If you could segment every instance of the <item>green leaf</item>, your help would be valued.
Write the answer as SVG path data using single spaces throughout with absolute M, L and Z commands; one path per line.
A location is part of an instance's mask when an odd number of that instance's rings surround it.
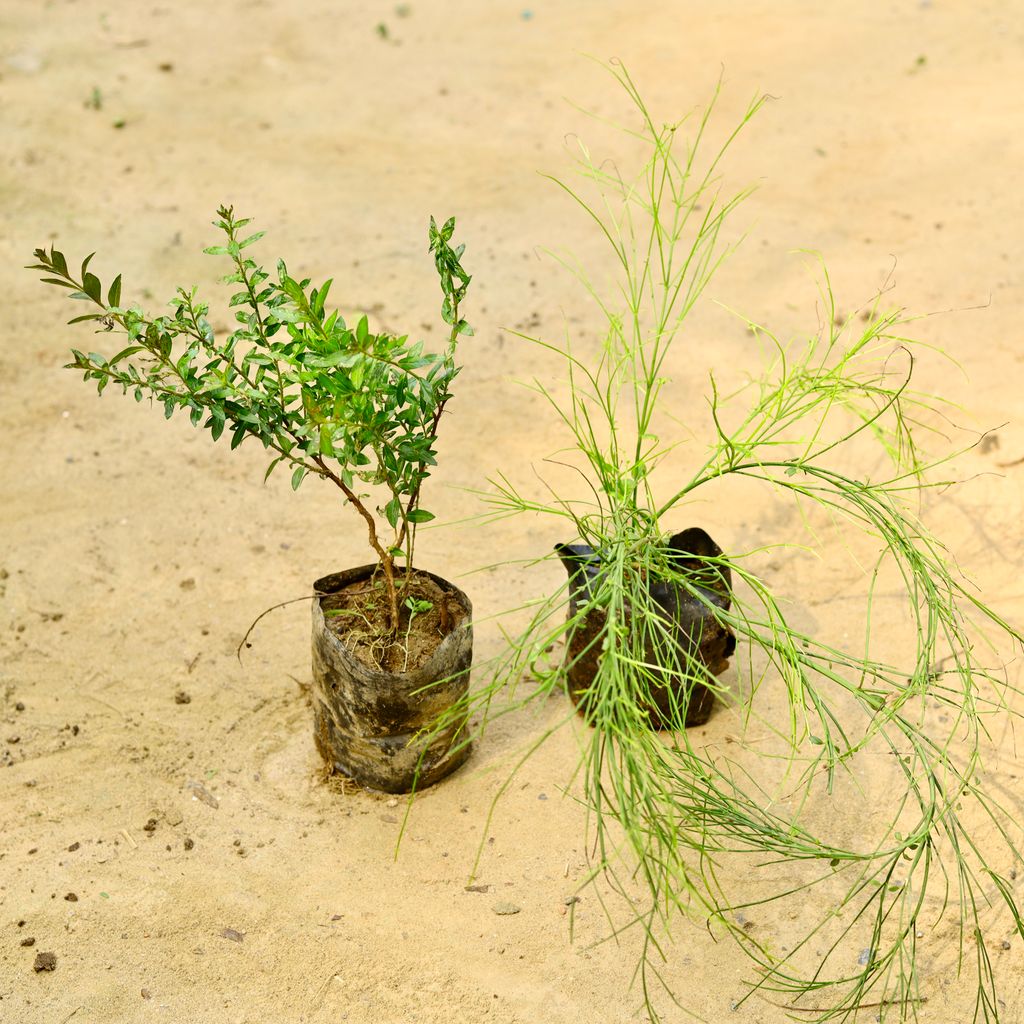
M 864 700 L 870 707 L 876 711 L 880 711 L 885 706 L 886 700 L 886 696 L 877 692 L 867 691 L 860 691 Z
M 243 249 L 254 243 L 265 236 L 265 231 L 258 231 L 251 235 L 239 244 L 239 249 Z
M 306 467 L 299 465 L 294 470 L 291 479 L 291 485 L 293 490 L 297 490 L 307 472 Z
M 102 304 L 102 288 L 100 280 L 94 275 L 90 273 L 86 273 L 83 277 L 83 290 L 88 297 L 97 303 Z
M 267 311 L 269 320 L 285 323 L 298 323 L 302 318 L 301 314 L 296 310 L 285 307 L 275 307 Z
M 69 275 L 67 264 L 64 255 L 59 251 L 51 247 L 50 260 L 51 264 L 56 271 L 66 277 Z
M 271 461 L 264 475 L 263 481 L 265 484 L 269 477 L 278 464 L 283 461 L 285 457 L 282 454 Z
M 323 311 L 327 296 L 334 279 L 327 279 L 320 288 L 315 291 L 315 299 L 314 308 L 318 316 L 322 316 Z
M 393 497 L 386 505 L 384 511 L 385 516 L 388 522 L 392 527 L 396 527 L 401 513 L 401 505 L 398 497 Z
M 356 338 L 360 346 L 364 345 L 369 335 L 368 320 L 364 314 L 358 322 L 356 329 Z
M 330 428 L 325 425 L 321 425 L 319 432 L 319 449 L 321 454 L 328 456 L 333 456 L 334 450 Z
M 122 278 L 119 273 L 109 287 L 108 294 L 107 305 L 111 307 L 116 307 L 120 305 Z
M 308 358 L 305 362 L 305 365 L 322 368 L 339 367 L 343 367 L 347 368 L 353 366 L 360 358 L 358 354 L 354 353 L 350 353 L 339 350 L 324 356 L 317 356 Z
M 408 521 L 413 524 L 420 524 L 428 522 L 435 519 L 434 513 L 418 508 L 411 511 L 408 515 Z
M 136 345 L 132 345 L 125 348 L 112 357 L 109 361 L 112 364 L 116 363 L 129 356 L 143 350 L 143 346 Z

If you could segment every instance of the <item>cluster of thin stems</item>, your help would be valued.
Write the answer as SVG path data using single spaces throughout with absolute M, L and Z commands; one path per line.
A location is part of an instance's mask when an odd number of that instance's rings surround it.
M 911 389 L 915 344 L 900 334 L 907 318 L 872 305 L 858 325 L 838 326 L 828 276 L 821 285 L 824 308 L 817 334 L 799 345 L 785 345 L 759 324 L 748 324 L 769 354 L 762 373 L 729 396 L 708 382 L 711 433 L 704 456 L 686 484 L 659 498 L 653 473 L 671 448 L 659 439 L 666 358 L 689 313 L 732 245 L 722 227 L 747 193 L 723 194 L 719 166 L 730 144 L 763 102 L 756 99 L 726 141 L 705 157 L 713 101 L 690 125 L 655 123 L 625 68 L 612 68 L 640 117 L 636 137 L 649 154 L 639 173 L 628 177 L 579 148 L 580 184 L 556 180 L 609 243 L 618 286 L 603 290 L 570 258 L 553 254 L 580 279 L 603 313 L 608 329 L 598 353 L 528 338 L 565 360 L 567 394 L 535 381 L 565 425 L 589 490 L 581 500 L 529 497 L 502 476 L 490 496 L 494 516 L 535 513 L 551 516 L 597 551 L 602 569 L 588 595 L 567 619 L 568 586 L 529 607 L 529 619 L 452 717 L 473 716 L 466 743 L 497 717 L 543 700 L 566 686 L 565 642 L 599 613 L 597 677 L 579 704 L 532 742 L 523 761 L 557 729 L 576 720 L 580 752 L 577 776 L 586 810 L 594 879 L 605 877 L 633 909 L 626 922 L 609 906 L 612 935 L 639 928 L 637 974 L 652 1020 L 671 991 L 662 970 L 670 931 L 681 912 L 731 935 L 752 960 L 749 990 L 816 1021 L 851 1020 L 868 1008 L 879 1019 L 914 1020 L 926 993 L 919 965 L 923 937 L 952 933 L 950 969 L 974 977 L 977 1021 L 1000 1020 L 990 926 L 1024 933 L 1010 875 L 1021 861 L 1019 828 L 985 783 L 982 758 L 990 715 L 1005 711 L 1010 687 L 999 662 L 999 639 L 1020 642 L 1017 632 L 982 602 L 915 510 L 927 488 L 943 485 L 917 441 L 943 414 L 943 404 Z M 814 546 L 856 530 L 877 555 L 863 573 L 862 636 L 856 649 L 811 635 L 788 621 L 785 603 L 759 574 L 766 550 L 705 559 L 707 571 L 731 572 L 731 608 L 710 604 L 705 587 L 664 559 L 666 519 L 728 477 L 790 499 Z M 739 688 L 712 677 L 693 646 L 682 643 L 650 592 L 653 578 L 692 596 L 738 638 Z M 737 715 L 745 735 L 758 728 L 764 746 L 741 741 L 727 754 L 686 732 L 687 693 L 708 685 Z M 815 810 L 841 792 L 848 797 L 882 764 L 887 799 L 861 794 L 868 826 L 852 837 Z M 749 928 L 752 909 L 783 904 L 803 909 L 813 900 L 815 923 L 784 950 L 772 922 Z M 878 655 L 876 602 L 882 584 L 896 592 L 906 623 L 898 660 Z M 668 669 L 680 685 L 667 730 L 655 730 L 646 712 Z M 763 682 L 785 689 L 784 716 L 760 714 L 758 697 Z M 887 468 L 869 475 L 848 468 L 874 453 Z

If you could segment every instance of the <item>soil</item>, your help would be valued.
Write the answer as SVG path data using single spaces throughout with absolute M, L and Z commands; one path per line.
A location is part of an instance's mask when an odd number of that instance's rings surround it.
M 586 498 L 583 482 L 545 459 L 567 442 L 556 414 L 517 381 L 537 377 L 564 395 L 561 368 L 510 332 L 527 331 L 592 352 L 603 332 L 599 310 L 542 247 L 568 251 L 603 277 L 603 252 L 588 223 L 538 171 L 566 172 L 577 137 L 604 153 L 602 126 L 564 98 L 615 121 L 627 115 L 607 76 L 581 53 L 624 59 L 660 120 L 702 104 L 724 71 L 717 130 L 734 124 L 758 89 L 775 96 L 737 143 L 726 173 L 735 185 L 761 184 L 735 218 L 748 237 L 720 270 L 666 364 L 664 442 L 681 441 L 664 466 L 664 491 L 703 461 L 711 368 L 727 395 L 762 358 L 761 340 L 719 303 L 773 327 L 783 341 L 817 332 L 826 314 L 799 248 L 814 247 L 827 261 L 841 316 L 857 327 L 861 308 L 884 285 L 885 303 L 932 315 L 910 326 L 964 369 L 922 352 L 915 385 L 959 402 L 950 446 L 994 435 L 942 471 L 965 486 L 925 495 L 921 511 L 988 601 L 1014 622 L 1024 621 L 1024 276 L 1024 130 L 1024 56 L 1020 2 L 916 0 L 830 4 L 814 0 L 706 4 L 685 0 L 456 3 L 452 0 L 372 5 L 345 0 L 112 3 L 108 0 L 4 3 L 0 51 L 0 330 L 0 1020 L 31 1024 L 450 1024 L 639 1024 L 647 1019 L 634 978 L 637 928 L 602 943 L 628 911 L 602 879 L 587 887 L 589 851 L 575 768 L 581 724 L 564 697 L 497 719 L 464 768 L 417 799 L 406 823 L 404 802 L 325 784 L 311 734 L 309 603 L 290 605 L 262 621 L 240 663 L 235 652 L 245 628 L 268 604 L 303 595 L 324 571 L 367 562 L 365 529 L 329 486 L 308 478 L 294 494 L 283 471 L 262 482 L 267 460 L 258 444 L 213 443 L 181 417 L 90 387 L 64 368 L 71 347 L 111 351 L 112 337 L 63 324 L 82 308 L 20 268 L 51 241 L 109 282 L 123 271 L 125 297 L 158 311 L 177 285 L 196 283 L 230 325 L 210 220 L 224 201 L 269 233 L 250 253 L 286 260 L 295 277 L 335 278 L 330 300 L 377 326 L 438 341 L 440 295 L 426 248 L 428 218 L 455 215 L 472 283 L 464 314 L 473 326 L 423 503 L 451 526 L 419 531 L 416 564 L 455 582 L 473 599 L 477 677 L 519 619 L 494 617 L 563 585 L 561 565 L 530 562 L 575 537 L 564 522 L 530 517 L 480 524 L 477 492 L 499 471 L 530 495 L 548 497 L 537 476 Z M 874 551 L 846 527 L 817 558 L 794 505 L 741 482 L 724 484 L 672 524 L 700 523 L 781 595 L 793 625 L 836 645 L 863 643 L 863 594 Z M 752 967 L 701 921 L 679 923 L 660 970 L 687 1010 L 712 1023 L 783 1024 L 785 997 L 762 992 L 739 1004 Z M 971 1021 L 975 1000 L 954 959 L 955 912 L 919 938 L 920 1024 Z M 831 797 L 822 791 L 807 812 L 853 840 L 874 821 L 863 809 L 899 781 L 882 755 Z M 756 747 L 785 716 L 782 685 L 763 680 L 754 721 L 720 706 L 692 740 L 736 757 L 742 730 Z M 1005 1022 L 1024 1020 L 1021 941 L 995 899 L 987 924 Z M 1021 766 L 1014 730 L 993 717 L 984 777 L 1019 814 Z M 770 949 L 788 949 L 821 915 L 810 897 L 786 911 L 746 909 L 746 922 Z M 881 654 L 905 658 L 907 618 L 879 588 L 871 629 Z M 744 896 L 786 878 L 779 865 L 722 867 L 720 883 Z M 740 651 L 721 681 L 739 692 L 748 684 Z M 663 998 L 665 1024 L 694 1019 Z M 506 782 L 526 751 L 551 729 L 552 737 Z M 33 971 L 38 950 L 54 955 L 56 970 Z
M 372 667 L 395 673 L 417 669 L 428 661 L 440 643 L 464 619 L 464 611 L 427 575 L 415 573 L 406 587 L 404 574 L 396 578 L 401 597 L 400 620 L 397 631 L 390 628 L 386 587 L 382 577 L 350 584 L 337 592 L 320 599 L 327 625 L 356 657 Z M 405 602 L 409 600 L 429 603 L 429 609 L 414 613 Z

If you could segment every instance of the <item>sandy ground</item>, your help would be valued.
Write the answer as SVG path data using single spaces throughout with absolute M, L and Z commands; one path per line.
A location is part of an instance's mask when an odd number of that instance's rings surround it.
M 559 733 L 526 765 L 485 832 L 486 810 L 521 749 L 565 713 L 563 704 L 503 720 L 462 771 L 416 804 L 399 858 L 392 857 L 403 806 L 367 793 L 341 793 L 321 782 L 303 687 L 309 680 L 308 608 L 297 604 L 263 621 L 241 665 L 233 652 L 247 625 L 269 602 L 303 594 L 314 577 L 365 560 L 361 528 L 316 481 L 293 496 L 283 475 L 264 487 L 258 450 L 235 453 L 144 405 L 95 395 L 61 367 L 71 344 L 88 348 L 88 331 L 61 327 L 69 305 L 19 268 L 50 239 L 79 257 L 94 248 L 103 280 L 124 269 L 127 294 L 169 295 L 177 282 L 213 286 L 217 269 L 201 252 L 216 204 L 229 201 L 271 232 L 262 251 L 287 255 L 292 270 L 335 278 L 338 301 L 406 331 L 436 320 L 437 290 L 424 250 L 426 216 L 457 214 L 475 284 L 468 316 L 477 327 L 446 433 L 433 502 L 453 521 L 480 510 L 469 489 L 500 468 L 522 483 L 559 441 L 552 415 L 511 380 L 544 369 L 503 327 L 559 331 L 564 313 L 585 337 L 598 326 L 593 309 L 536 247 L 570 245 L 586 258 L 595 245 L 557 190 L 534 172 L 565 168 L 564 138 L 585 124 L 563 97 L 611 114 L 622 110 L 608 78 L 579 53 L 623 57 L 666 119 L 705 99 L 724 67 L 723 125 L 761 88 L 775 96 L 734 153 L 732 175 L 762 185 L 743 213 L 751 235 L 711 288 L 711 296 L 788 331 L 815 328 L 814 288 L 793 248 L 813 246 L 826 256 L 843 309 L 867 300 L 896 263 L 894 301 L 915 311 L 962 310 L 920 322 L 919 336 L 945 346 L 966 368 L 962 376 L 936 362 L 922 368 L 921 382 L 964 404 L 999 442 L 960 461 L 968 485 L 934 503 L 929 517 L 1003 612 L 1021 617 L 1020 490 L 1024 436 L 1021 416 L 1024 115 L 1024 9 L 1019 2 L 738 3 L 416 2 L 400 17 L 392 4 L 182 0 L 176 4 L 0 0 L 0 190 L 2 503 L 0 507 L 0 1020 L 30 1024 L 131 1021 L 565 1024 L 646 1020 L 632 977 L 634 940 L 593 946 L 608 930 L 593 890 L 583 890 L 571 943 L 564 904 L 586 873 L 580 808 L 562 795 L 576 752 L 571 730 Z M 419 563 L 463 584 L 476 603 L 478 656 L 494 655 L 501 640 L 488 616 L 554 584 L 558 566 L 468 573 L 485 564 L 541 554 L 562 537 L 546 522 L 425 531 Z M 758 998 L 731 1012 L 748 970 L 731 945 L 681 923 L 665 973 L 687 1007 L 710 1021 L 774 1024 L 786 1014 Z M 754 355 L 744 326 L 708 300 L 673 358 L 676 410 L 701 429 L 707 367 L 737 368 Z M 824 636 L 846 629 L 856 572 L 792 558 L 775 575 L 802 620 Z M 797 524 L 771 505 L 726 492 L 702 519 L 726 550 L 796 534 Z M 923 953 L 924 1022 L 969 1021 L 969 993 L 935 944 Z M 1024 1019 L 1020 944 L 992 948 L 1008 1022 Z M 992 778 L 1013 788 L 1015 750 L 1005 729 Z M 707 726 L 710 743 L 737 729 L 724 709 Z M 464 891 L 480 842 L 482 894 Z M 32 971 L 37 951 L 57 954 L 53 973 Z M 219 805 L 194 800 L 189 782 L 202 783 Z M 500 900 L 522 907 L 517 916 L 494 915 Z M 784 943 L 788 921 L 764 920 Z

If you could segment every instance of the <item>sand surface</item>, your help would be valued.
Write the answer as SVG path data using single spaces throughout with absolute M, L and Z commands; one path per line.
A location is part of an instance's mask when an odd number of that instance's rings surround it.
M 730 179 L 761 184 L 739 219 L 750 235 L 716 280 L 671 363 L 673 411 L 704 431 L 707 368 L 735 372 L 757 355 L 745 327 L 711 298 L 789 333 L 816 329 L 815 284 L 792 249 L 814 247 L 826 257 L 842 310 L 854 310 L 893 273 L 892 301 L 918 312 L 958 310 L 916 326 L 963 364 L 963 375 L 937 360 L 921 366 L 920 383 L 964 404 L 964 424 L 997 436 L 956 463 L 965 487 L 930 501 L 929 519 L 1003 613 L 1021 620 L 1021 570 L 1024 205 L 1024 9 L 1019 2 L 720 3 L 516 2 L 373 4 L 330 2 L 117 3 L 0 1 L 0 328 L 0 599 L 0 1020 L 28 1024 L 153 1021 L 309 1024 L 559 1024 L 647 1020 L 633 977 L 635 937 L 594 946 L 609 930 L 593 887 L 581 890 L 571 942 L 565 904 L 587 874 L 581 808 L 565 795 L 577 750 L 572 729 L 562 729 L 521 770 L 488 827 L 486 810 L 525 747 L 566 713 L 564 702 L 501 720 L 461 772 L 417 801 L 397 860 L 393 855 L 403 804 L 323 784 L 310 728 L 308 607 L 297 603 L 263 620 L 240 664 L 234 650 L 250 621 L 270 603 L 302 595 L 317 576 L 366 561 L 362 527 L 317 480 L 292 495 L 285 474 L 262 486 L 263 454 L 248 445 L 235 454 L 150 406 L 96 394 L 63 368 L 70 346 L 90 348 L 89 329 L 61 326 L 77 310 L 19 268 L 50 240 L 78 259 L 93 248 L 103 281 L 124 270 L 126 293 L 155 306 L 181 282 L 217 292 L 210 219 L 221 201 L 254 218 L 295 273 L 336 277 L 333 298 L 389 327 L 415 332 L 437 319 L 438 294 L 425 250 L 427 216 L 456 214 L 474 284 L 468 315 L 475 325 L 432 489 L 443 518 L 457 521 L 480 511 L 472 490 L 498 469 L 523 484 L 561 440 L 553 414 L 512 380 L 551 369 L 504 328 L 560 333 L 566 316 L 585 345 L 601 327 L 594 307 L 538 247 L 565 246 L 596 260 L 596 241 L 557 189 L 535 172 L 565 169 L 564 142 L 588 124 L 564 98 L 613 116 L 624 110 L 609 78 L 580 53 L 626 60 L 658 114 L 668 120 L 706 99 L 724 67 L 721 124 L 731 123 L 758 89 L 775 96 L 733 152 Z M 502 641 L 490 616 L 558 583 L 558 564 L 471 572 L 486 564 L 540 555 L 565 538 L 551 522 L 523 520 L 423 531 L 419 564 L 462 584 L 476 605 L 478 658 L 495 655 Z M 786 1013 L 757 997 L 732 1010 L 750 970 L 731 944 L 680 921 L 665 974 L 686 1007 L 712 1023 L 776 1024 Z M 788 554 L 763 568 L 802 624 L 824 637 L 844 633 L 864 579 L 855 566 Z M 798 521 L 767 498 L 724 490 L 718 503 L 693 509 L 727 551 L 798 536 Z M 922 950 L 923 1022 L 970 1021 L 971 997 L 938 939 Z M 1020 943 L 1004 915 L 990 926 L 1005 1021 L 1024 1020 Z M 1012 731 L 998 726 L 990 777 L 1015 799 Z M 738 730 L 736 714 L 723 708 L 707 727 L 708 743 L 724 743 Z M 765 913 L 756 925 L 784 945 L 794 923 Z M 37 951 L 56 953 L 54 972 L 33 972 Z M 481 842 L 480 892 L 464 891 Z M 829 806 L 841 832 L 858 827 Z M 664 1003 L 666 1022 L 692 1019 Z M 198 782 L 217 806 L 194 797 Z

